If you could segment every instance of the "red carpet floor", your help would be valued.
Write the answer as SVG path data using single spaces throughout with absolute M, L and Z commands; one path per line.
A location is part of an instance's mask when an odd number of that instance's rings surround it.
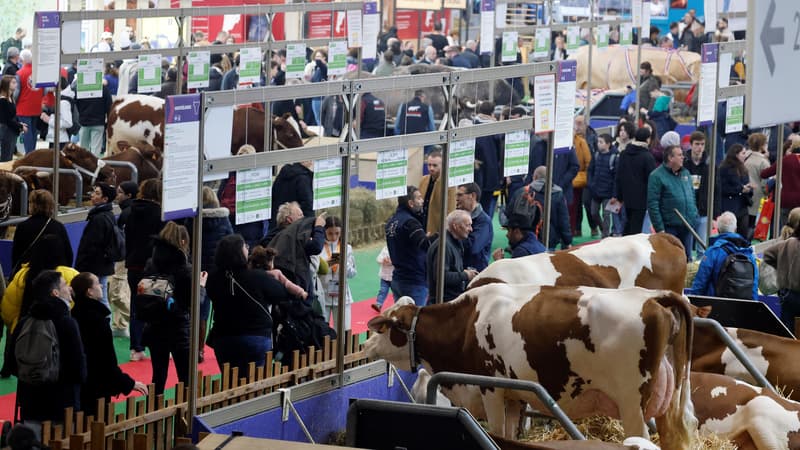
M 378 314 L 369 306 L 375 302 L 375 298 L 352 304 L 351 314 L 352 328 L 354 333 L 359 334 L 367 330 L 367 322 Z M 151 381 L 152 369 L 149 359 L 140 361 L 121 364 L 121 369 L 136 380 L 147 382 Z M 213 349 L 205 347 L 205 361 L 198 366 L 203 375 L 214 375 L 220 372 Z M 15 394 L 0 395 L 0 420 L 13 420 L 14 414 Z M 174 367 L 171 363 L 166 386 L 174 386 L 178 381 Z M 391 294 L 384 305 L 384 309 L 393 305 Z M 120 396 L 114 400 L 119 401 L 126 397 Z

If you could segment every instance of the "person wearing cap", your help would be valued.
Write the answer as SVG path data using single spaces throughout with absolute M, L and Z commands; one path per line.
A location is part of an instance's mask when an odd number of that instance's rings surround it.
M 99 42 L 93 46 L 90 51 L 91 53 L 100 52 L 109 52 L 114 50 L 113 43 L 113 34 L 107 31 L 105 31 L 101 34 Z
M 114 262 L 107 255 L 106 250 L 112 245 L 112 241 L 115 237 L 114 227 L 116 222 L 113 212 L 113 206 L 112 202 L 116 197 L 117 193 L 116 188 L 106 183 L 99 182 L 94 187 L 89 198 L 93 206 L 87 216 L 87 223 L 80 240 L 76 256 L 75 267 L 79 272 L 91 272 L 97 276 L 103 289 L 103 303 L 109 308 L 108 295 L 108 276 L 114 274 Z
M 20 52 L 19 48 L 15 47 L 10 47 L 6 53 L 6 61 L 3 67 L 1 75 L 8 75 L 15 76 L 17 72 L 20 68 L 20 60 L 19 56 Z
M 461 49 L 456 45 L 447 45 L 444 49 L 445 56 L 451 61 L 451 65 L 455 67 L 462 67 L 468 69 L 473 68 L 469 61 L 466 57 L 461 54 Z
M 508 216 L 508 221 L 504 227 L 507 230 L 506 235 L 509 245 L 507 248 L 498 248 L 493 253 L 494 260 L 505 259 L 505 253 L 509 252 L 512 258 L 517 258 L 545 252 L 546 250 L 543 244 L 537 238 L 535 234 L 529 218 L 520 214 L 515 213 Z

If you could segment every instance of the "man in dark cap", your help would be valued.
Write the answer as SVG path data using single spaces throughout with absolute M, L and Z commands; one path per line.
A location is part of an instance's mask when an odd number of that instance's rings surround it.
M 508 222 L 504 227 L 507 231 L 506 235 L 509 243 L 508 248 L 498 248 L 493 253 L 493 258 L 497 260 L 505 258 L 505 253 L 509 252 L 512 258 L 516 258 L 545 252 L 546 250 L 542 243 L 538 240 L 530 223 L 530 218 L 520 214 L 511 214 L 508 218 Z

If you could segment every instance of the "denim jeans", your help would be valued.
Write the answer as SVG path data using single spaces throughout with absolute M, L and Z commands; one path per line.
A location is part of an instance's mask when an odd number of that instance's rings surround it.
M 489 217 L 491 220 L 493 217 L 497 202 L 497 198 L 494 194 L 494 192 L 483 192 L 480 199 L 480 203 L 484 211 Z
M 672 235 L 676 237 L 680 240 L 684 247 L 686 256 L 688 261 L 692 261 L 692 249 L 694 238 L 690 231 L 684 226 L 680 225 L 681 226 L 665 226 L 665 232 Z
M 271 337 L 261 336 L 243 335 L 245 336 L 216 336 L 213 341 L 215 354 L 221 371 L 225 363 L 229 363 L 231 368 L 238 367 L 240 376 L 248 373 L 248 367 L 250 362 L 255 362 L 257 367 L 263 367 L 266 362 L 266 353 L 272 349 L 272 342 Z
M 391 288 L 391 281 L 380 279 L 380 285 L 376 300 L 376 304 L 381 308 L 385 301 Z
M 393 280 L 391 286 L 392 291 L 396 302 L 400 297 L 405 296 L 411 297 L 417 306 L 424 306 L 427 304 L 428 292 L 428 286 L 416 284 L 415 283 L 397 280 Z
M 25 152 L 26 154 L 31 152 L 36 149 L 37 135 L 38 131 L 36 125 L 39 119 L 35 116 L 19 116 L 18 118 L 20 122 L 26 124 L 28 128 L 26 132 L 23 132 L 23 140 Z
M 695 229 L 702 241 L 708 245 L 708 235 L 707 230 L 708 218 L 707 216 L 697 217 L 697 225 Z M 696 259 L 699 260 L 704 256 L 705 251 L 703 247 L 696 241 L 694 247 L 696 255 Z
M 80 145 L 98 157 L 100 157 L 103 149 L 103 138 L 106 127 L 102 126 L 82 126 L 79 133 L 80 139 Z

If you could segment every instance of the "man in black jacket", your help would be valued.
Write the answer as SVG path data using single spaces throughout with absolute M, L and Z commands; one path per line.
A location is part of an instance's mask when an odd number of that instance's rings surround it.
M 656 162 L 648 147 L 651 138 L 649 128 L 642 127 L 635 131 L 635 140 L 630 142 L 619 158 L 616 176 L 616 199 L 623 203 L 627 219 L 624 228 L 623 235 L 628 235 L 641 233 L 647 208 L 647 191 L 649 175 L 656 167 Z
M 464 268 L 464 251 L 463 242 L 472 231 L 472 220 L 469 213 L 463 210 L 455 210 L 447 215 L 447 225 L 445 254 L 444 285 L 444 293 L 442 301 L 446 302 L 454 299 L 464 292 L 467 285 L 478 273 L 476 269 L 471 267 Z M 441 239 L 437 239 L 429 248 L 427 252 L 427 278 L 429 293 L 429 303 L 433 303 L 437 292 L 438 256 Z
M 34 430 L 40 430 L 41 421 L 61 422 L 64 417 L 64 408 L 70 407 L 80 411 L 80 386 L 87 378 L 87 366 L 78 325 L 70 315 L 69 303 L 72 297 L 71 290 L 59 272 L 46 269 L 33 280 L 30 287 L 34 293 L 35 299 L 30 311 L 30 315 L 21 318 L 12 338 L 15 343 L 27 320 L 31 318 L 52 321 L 56 331 L 59 349 L 59 370 L 57 382 L 34 385 L 18 380 L 17 391 L 17 401 L 20 406 L 20 417 L 23 423 L 31 425 Z M 13 374 L 19 375 L 16 357 L 11 360 Z
M 114 274 L 114 261 L 107 255 L 109 247 L 113 244 L 115 237 L 114 227 L 116 222 L 113 212 L 112 200 L 116 197 L 116 188 L 101 182 L 96 184 L 91 194 L 90 199 L 94 207 L 88 212 L 87 223 L 80 240 L 77 253 L 75 268 L 81 272 L 92 272 L 97 276 L 103 288 L 103 302 L 108 308 L 108 276 Z
M 313 200 L 313 173 L 311 169 L 313 166 L 313 161 L 303 161 L 283 166 L 274 181 L 272 187 L 272 212 L 269 227 L 272 228 L 277 226 L 277 215 L 279 206 L 285 203 L 295 201 L 299 204 L 304 217 L 314 217 Z

